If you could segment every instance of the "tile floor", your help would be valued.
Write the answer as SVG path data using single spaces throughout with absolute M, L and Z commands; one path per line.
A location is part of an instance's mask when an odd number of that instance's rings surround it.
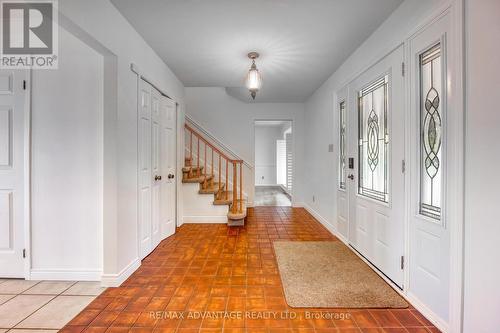
M 289 196 L 285 193 L 281 187 L 277 186 L 255 186 L 254 205 L 257 206 L 291 206 L 291 201 Z
M 39 333 L 50 332 L 56 332 L 62 328 L 74 317 L 93 301 L 96 297 L 104 291 L 99 282 L 50 281 L 31 281 L 12 279 L 0 279 L 0 332 L 26 333 L 33 332 Z
M 61 332 L 167 332 L 190 333 L 235 332 L 258 333 L 301 332 L 305 333 L 348 332 L 386 332 L 395 333 L 440 332 L 412 307 L 408 309 L 307 309 L 292 309 L 286 305 L 271 242 L 278 239 L 302 241 L 317 240 L 336 240 L 327 230 L 303 209 L 284 207 L 259 207 L 250 210 L 246 226 L 230 228 L 220 224 L 191 224 L 180 227 L 175 235 L 163 241 L 155 251 L 143 261 L 142 265 L 120 288 L 108 288 L 67 325 Z

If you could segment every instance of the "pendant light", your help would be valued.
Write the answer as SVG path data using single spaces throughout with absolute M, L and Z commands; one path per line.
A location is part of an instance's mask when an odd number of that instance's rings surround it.
M 248 52 L 248 57 L 252 60 L 252 64 L 246 78 L 246 85 L 251 94 L 251 96 L 255 101 L 256 94 L 259 90 L 261 87 L 262 83 L 262 79 L 260 73 L 257 68 L 255 61 L 259 56 L 259 53 L 255 52 L 250 52 L 249 54 Z

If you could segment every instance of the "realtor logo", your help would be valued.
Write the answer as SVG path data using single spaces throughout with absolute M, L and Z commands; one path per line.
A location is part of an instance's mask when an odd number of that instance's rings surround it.
M 50 68 L 54 69 L 57 68 L 57 3 L 55 0 L 36 0 L 30 1 L 8 0 L 1 0 L 1 25 L 2 33 L 0 67 L 15 68 Z

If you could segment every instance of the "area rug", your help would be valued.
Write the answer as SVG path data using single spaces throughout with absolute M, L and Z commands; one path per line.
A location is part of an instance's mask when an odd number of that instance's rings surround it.
M 278 241 L 274 244 L 275 253 L 287 303 L 290 307 L 319 308 L 404 308 L 408 307 L 407 302 L 344 244 L 338 241 L 330 242 L 306 242 Z

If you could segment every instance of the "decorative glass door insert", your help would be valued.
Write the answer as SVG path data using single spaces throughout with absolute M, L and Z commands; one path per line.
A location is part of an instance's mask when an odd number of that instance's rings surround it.
M 388 182 L 389 164 L 388 155 L 389 149 L 388 114 L 388 75 L 387 75 L 368 85 L 359 92 L 358 99 L 358 130 L 359 136 L 358 159 L 359 163 L 358 184 L 358 194 L 384 202 L 388 202 L 389 198 Z
M 420 133 L 421 137 L 420 144 L 420 214 L 439 220 L 441 217 L 441 194 L 442 172 L 442 113 L 441 109 L 442 83 L 441 45 L 437 44 L 420 55 Z
M 339 187 L 342 189 L 346 189 L 346 129 L 347 125 L 346 118 L 346 108 L 345 101 L 342 101 L 339 105 L 339 153 Z

